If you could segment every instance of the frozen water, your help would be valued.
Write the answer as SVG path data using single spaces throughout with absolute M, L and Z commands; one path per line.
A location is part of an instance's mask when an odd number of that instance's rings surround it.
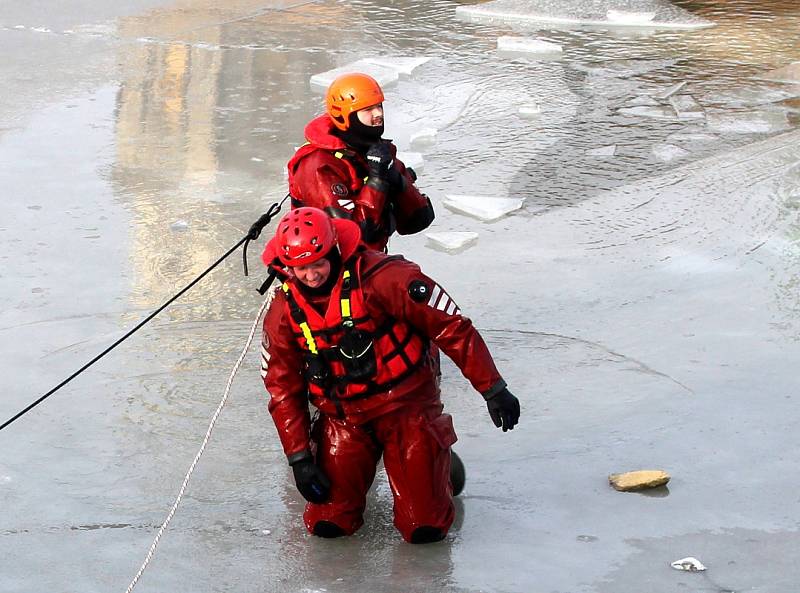
M 641 95 L 631 99 L 625 102 L 626 106 L 660 106 L 660 104 L 657 100 L 650 96 L 646 95 Z
M 684 158 L 691 153 L 687 150 L 671 144 L 658 144 L 653 147 L 652 152 L 655 157 L 664 162 L 670 162 Z
M 584 0 L 580 2 L 565 2 L 561 0 L 496 0 L 476 5 L 458 6 L 456 10 L 457 18 L 474 22 L 493 23 L 530 24 L 552 23 L 568 25 L 624 26 L 687 29 L 703 28 L 713 26 L 711 22 L 693 15 L 689 12 L 675 6 L 666 0 Z M 626 15 L 636 15 L 631 18 L 620 18 Z
M 415 173 L 420 173 L 424 168 L 424 158 L 422 154 L 418 152 L 404 152 L 398 151 L 397 158 L 402 161 L 405 166 L 414 169 Z
M 188 230 L 190 224 L 185 220 L 177 220 L 171 224 L 170 229 L 175 232 L 182 232 Z
M 429 241 L 429 246 L 452 253 L 460 252 L 477 243 L 479 237 L 478 233 L 469 231 L 442 231 L 440 232 L 430 232 L 425 234 Z
M 548 54 L 561 53 L 562 49 L 561 45 L 549 42 L 539 39 L 520 37 L 502 36 L 497 39 L 497 49 L 503 52 L 529 53 L 538 54 Z
M 777 111 L 755 111 L 751 112 L 727 113 L 716 112 L 707 114 L 707 124 L 709 129 L 721 133 L 745 134 L 760 133 L 772 133 L 790 129 L 791 125 L 785 112 Z
M 362 59 L 337 68 L 316 74 L 310 77 L 309 83 L 311 90 L 320 93 L 325 93 L 334 79 L 343 74 L 357 72 L 364 73 L 371 76 L 383 87 L 387 87 L 397 82 L 399 78 L 399 74 L 397 69 L 375 63 L 366 59 Z
M 704 113 L 703 109 L 695 99 L 689 95 L 673 95 L 669 100 L 679 119 L 700 119 L 704 117 Z
M 796 85 L 784 85 L 777 88 L 773 86 L 762 86 L 756 87 L 735 89 L 709 95 L 706 100 L 709 102 L 734 107 L 760 105 L 778 102 L 793 98 L 800 97 L 800 84 Z
M 787 83 L 800 83 L 800 61 L 798 61 L 772 71 L 760 76 L 759 78 L 772 81 Z
M 491 196 L 459 195 L 449 193 L 443 201 L 443 205 L 455 212 L 468 215 L 486 222 L 494 221 L 522 208 L 525 198 L 507 198 Z
M 604 146 L 587 150 L 586 153 L 587 156 L 604 157 L 615 156 L 617 148 L 616 144 Z
M 410 136 L 410 142 L 412 146 L 429 145 L 435 142 L 438 132 L 435 128 L 424 128 L 413 132 Z
M 654 20 L 656 13 L 654 12 L 635 12 L 612 9 L 608 9 L 606 15 L 607 20 L 616 24 L 622 24 L 637 25 L 646 24 Z
M 692 146 L 707 144 L 718 141 L 719 137 L 713 134 L 701 132 L 676 132 L 666 137 L 667 142 L 673 144 L 682 144 Z
M 635 106 L 633 107 L 625 107 L 618 110 L 621 114 L 628 116 L 652 118 L 657 119 L 672 120 L 676 119 L 675 113 L 673 109 L 667 107 L 645 106 Z
M 525 118 L 533 118 L 541 114 L 541 107 L 536 104 L 521 105 L 518 110 L 519 115 Z
M 688 83 L 685 81 L 683 81 L 670 86 L 662 92 L 656 95 L 655 94 L 655 98 L 661 100 L 667 100 L 675 94 L 679 92 Z
M 363 62 L 374 64 L 381 67 L 392 69 L 400 74 L 409 75 L 418 67 L 428 62 L 432 58 L 428 57 L 400 57 L 383 56 L 379 57 L 374 57 L 364 58 Z

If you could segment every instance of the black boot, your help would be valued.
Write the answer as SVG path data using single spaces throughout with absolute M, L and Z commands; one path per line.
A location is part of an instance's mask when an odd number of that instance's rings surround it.
M 322 520 L 324 521 L 319 521 L 314 525 L 313 532 L 314 535 L 324 538 L 336 538 L 346 535 L 343 529 L 337 525 L 331 522 Z
M 437 542 L 443 539 L 446 535 L 440 529 L 429 526 L 421 526 L 414 530 L 411 535 L 410 543 L 415 544 L 421 544 Z
M 465 484 L 466 475 L 465 474 L 465 467 L 459 456 L 451 449 L 451 457 L 450 480 L 452 488 L 452 495 L 457 496 L 462 492 Z

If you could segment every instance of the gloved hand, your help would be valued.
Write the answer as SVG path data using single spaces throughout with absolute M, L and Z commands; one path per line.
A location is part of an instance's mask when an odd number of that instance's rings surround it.
M 311 458 L 304 458 L 292 464 L 292 468 L 297 488 L 301 494 L 307 501 L 319 504 L 325 502 L 328 498 L 330 490 L 330 482 L 328 478 L 324 473 Z
M 379 142 L 370 146 L 366 154 L 366 158 L 368 166 L 368 175 L 370 179 L 378 180 L 388 182 L 389 178 L 389 172 L 392 167 L 394 160 L 391 154 L 390 145 L 388 142 Z
M 520 414 L 520 409 L 519 400 L 505 388 L 486 399 L 489 413 L 492 420 L 496 427 L 502 427 L 503 432 L 513 429 L 518 422 Z

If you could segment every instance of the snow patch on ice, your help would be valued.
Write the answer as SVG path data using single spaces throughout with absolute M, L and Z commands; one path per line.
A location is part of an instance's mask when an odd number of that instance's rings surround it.
M 680 147 L 670 144 L 661 144 L 653 146 L 652 151 L 653 155 L 658 159 L 664 162 L 670 162 L 681 159 L 689 155 L 689 151 Z
M 558 54 L 562 53 L 562 46 L 557 44 L 534 38 L 520 37 L 502 36 L 497 39 L 497 49 L 502 52 L 514 52 L 540 54 Z
M 443 205 L 452 211 L 470 216 L 486 222 L 497 220 L 522 208 L 525 198 L 507 198 L 492 196 L 483 196 L 452 194 L 448 194 L 443 201 Z
M 456 17 L 462 20 L 484 23 L 503 23 L 541 25 L 541 23 L 553 23 L 563 25 L 583 26 L 672 28 L 677 29 L 693 29 L 713 26 L 712 22 L 698 17 L 687 11 L 677 7 L 666 0 L 584 0 L 580 2 L 565 2 L 561 0 L 495 0 L 477 5 L 458 6 L 455 11 Z
M 443 250 L 452 253 L 461 252 L 477 243 L 479 236 L 477 232 L 463 231 L 451 231 L 449 232 L 432 232 L 426 233 L 430 247 Z

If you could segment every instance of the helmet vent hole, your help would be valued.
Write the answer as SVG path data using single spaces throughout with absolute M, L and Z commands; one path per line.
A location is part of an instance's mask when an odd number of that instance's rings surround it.
M 300 229 L 296 227 L 295 226 L 294 231 L 295 236 L 298 236 L 300 233 Z

